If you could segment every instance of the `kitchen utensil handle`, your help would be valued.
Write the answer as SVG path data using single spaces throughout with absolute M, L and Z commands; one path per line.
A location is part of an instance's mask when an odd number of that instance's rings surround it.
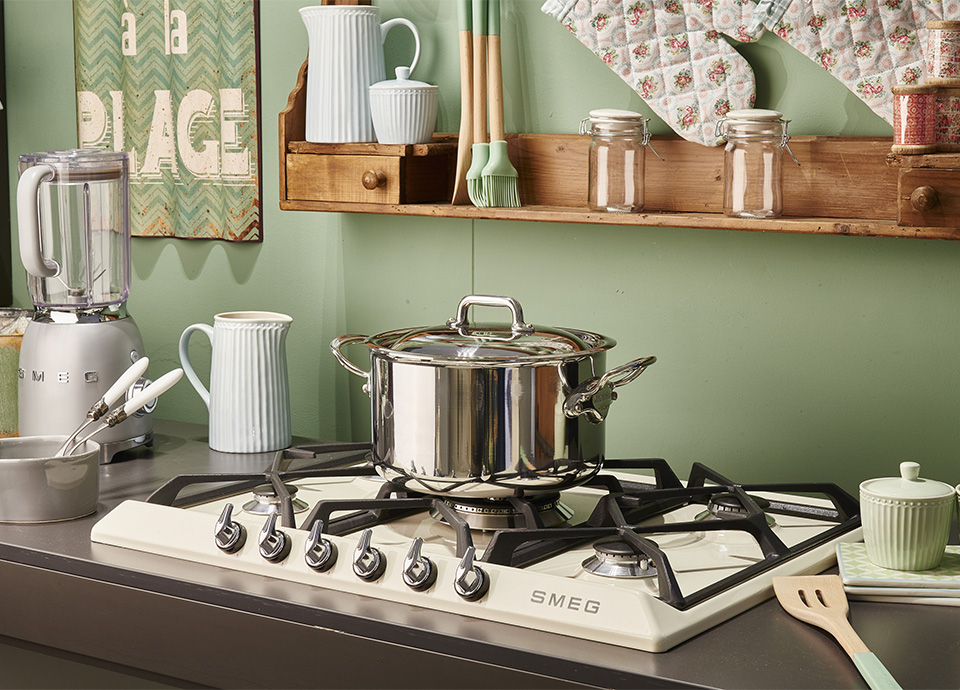
M 474 90 L 473 111 L 474 143 L 487 143 L 487 48 L 486 27 L 487 21 L 485 0 L 473 0 L 473 86 Z
M 397 18 L 386 21 L 381 25 L 381 43 L 385 42 L 387 34 L 392 27 L 399 25 L 403 25 L 408 27 L 413 34 L 415 41 L 415 53 L 412 61 L 409 67 L 411 74 L 414 70 L 418 61 L 420 53 L 420 38 L 419 33 L 415 25 L 405 18 Z
M 347 358 L 342 352 L 342 348 L 348 345 L 361 343 L 367 339 L 367 336 L 361 335 L 344 335 L 334 339 L 330 345 L 331 352 L 342 366 L 352 373 L 369 381 L 369 373 L 365 372 L 350 361 Z
M 54 261 L 42 257 L 38 198 L 40 185 L 44 178 L 55 176 L 55 169 L 47 165 L 35 165 L 25 170 L 18 181 L 17 192 L 17 207 L 19 230 L 19 244 L 21 259 L 26 271 L 32 275 L 41 278 L 49 278 L 59 274 L 60 266 Z
M 518 301 L 510 297 L 489 295 L 470 295 L 464 297 L 459 303 L 456 317 L 448 320 L 447 324 L 449 328 L 462 331 L 467 331 L 469 323 L 467 318 L 469 307 L 475 305 L 479 306 L 502 307 L 510 309 L 512 317 L 511 331 L 515 334 L 531 334 L 534 330 L 533 326 L 524 322 L 522 308 Z
M 159 378 L 148 385 L 133 396 L 122 407 L 124 417 L 128 417 L 147 405 L 154 400 L 167 391 L 180 380 L 184 372 L 181 368 L 176 368 L 166 373 Z
M 490 129 L 490 141 L 501 141 L 505 139 L 502 79 L 502 65 L 500 37 L 500 0 L 486 0 L 488 4 L 488 37 L 487 44 L 488 86 Z
M 860 652 L 853 655 L 853 660 L 861 675 L 867 683 L 871 690 L 901 690 L 901 686 L 897 682 L 876 656 L 871 652 Z
M 461 107 L 457 157 L 456 175 L 452 203 L 456 205 L 464 205 L 470 203 L 466 177 L 470 165 L 473 140 L 473 56 L 472 11 L 471 0 L 458 0 L 459 25 L 460 73 Z
M 111 406 L 132 386 L 141 378 L 146 371 L 149 365 L 149 358 L 145 357 L 141 357 L 135 362 L 116 380 L 102 397 L 103 402 L 107 407 Z
M 179 353 L 181 364 L 185 374 L 204 402 L 209 410 L 210 400 L 210 394 L 206 387 L 202 384 L 189 359 L 188 346 L 190 338 L 195 331 L 200 331 L 206 334 L 212 345 L 214 328 L 206 324 L 192 324 L 185 329 L 180 337 L 179 346 Z

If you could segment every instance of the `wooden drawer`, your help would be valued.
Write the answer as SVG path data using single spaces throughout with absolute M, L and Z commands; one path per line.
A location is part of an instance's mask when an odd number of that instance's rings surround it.
M 939 227 L 960 227 L 960 169 L 909 168 L 900 170 L 898 190 L 898 223 L 902 225 Z
M 452 195 L 452 184 L 455 162 L 455 155 L 404 156 L 376 155 L 329 155 L 309 153 L 289 153 L 286 157 L 286 199 L 292 201 L 318 201 L 391 204 L 449 201 Z

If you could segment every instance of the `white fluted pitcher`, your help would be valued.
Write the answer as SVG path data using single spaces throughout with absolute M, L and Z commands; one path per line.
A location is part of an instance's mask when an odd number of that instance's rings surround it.
M 292 439 L 289 388 L 285 342 L 292 318 L 283 314 L 259 311 L 240 311 L 216 314 L 213 325 L 193 324 L 184 329 L 179 342 L 179 354 L 184 372 L 209 409 L 209 444 L 212 449 L 223 452 L 242 453 L 268 452 L 288 448 Z M 211 341 L 212 351 L 209 392 L 200 380 L 189 360 L 189 340 L 195 331 L 203 332 Z
M 395 18 L 381 24 L 379 8 L 375 6 L 320 5 L 300 8 L 300 13 L 308 34 L 308 57 L 305 137 L 308 142 L 340 143 L 377 141 L 371 117 L 368 89 L 371 85 L 385 79 L 383 43 L 389 30 L 398 24 L 406 26 L 414 33 L 415 51 L 410 70 L 416 66 L 420 50 L 419 32 L 408 19 Z

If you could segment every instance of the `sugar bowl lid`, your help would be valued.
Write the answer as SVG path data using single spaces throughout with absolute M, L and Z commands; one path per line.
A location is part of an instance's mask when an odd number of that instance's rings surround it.
M 372 92 L 432 92 L 438 90 L 438 86 L 415 80 L 410 79 L 411 69 L 406 66 L 399 66 L 395 68 L 396 79 L 377 82 L 369 87 Z
M 865 480 L 860 486 L 861 492 L 872 497 L 900 500 L 940 500 L 948 497 L 952 499 L 954 495 L 954 488 L 947 484 L 934 480 L 919 478 L 920 465 L 915 462 L 901 462 L 900 467 L 900 477 L 894 477 Z

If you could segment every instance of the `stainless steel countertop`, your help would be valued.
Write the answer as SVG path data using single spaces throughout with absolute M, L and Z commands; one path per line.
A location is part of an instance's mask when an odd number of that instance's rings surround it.
M 861 688 L 866 686 L 838 644 L 825 634 L 788 616 L 773 599 L 671 650 L 654 654 L 399 604 L 92 543 L 88 537 L 93 524 L 124 499 L 142 499 L 168 479 L 180 474 L 216 471 L 262 471 L 273 455 L 229 455 L 208 450 L 205 426 L 157 420 L 154 447 L 128 453 L 125 460 L 102 467 L 98 513 L 78 520 L 40 525 L 0 525 L 0 634 L 187 682 L 222 687 L 682 687 L 688 685 L 723 688 Z M 851 602 L 850 622 L 904 688 L 960 688 L 960 608 Z

